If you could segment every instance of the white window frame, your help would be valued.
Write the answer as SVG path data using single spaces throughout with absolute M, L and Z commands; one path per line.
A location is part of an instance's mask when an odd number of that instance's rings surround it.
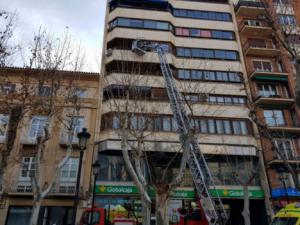
M 60 170 L 60 181 L 62 182 L 71 183 L 75 183 L 77 179 L 78 168 L 79 164 L 79 158 L 72 157 L 68 159 L 66 163 Z M 74 172 L 75 172 L 75 177 L 71 177 L 70 174 Z M 67 176 L 63 176 L 64 171 L 65 172 L 67 173 Z M 65 185 L 61 185 L 59 186 L 63 186 Z
M 277 149 L 278 147 L 278 151 L 282 151 L 281 152 L 285 157 L 286 160 L 291 160 L 296 159 L 296 155 L 294 143 L 292 140 L 288 139 L 275 139 L 275 142 Z M 279 146 L 280 143 L 283 143 L 283 148 L 282 150 Z M 286 143 L 289 143 L 290 149 L 287 148 Z M 287 156 L 292 155 L 292 159 Z M 279 158 L 280 158 L 280 155 L 276 152 Z M 290 151 L 292 152 L 287 152 Z
M 30 177 L 30 173 L 33 173 L 35 170 L 35 166 L 36 162 L 35 161 L 35 157 L 24 157 L 23 156 L 22 161 L 21 167 L 19 180 L 22 181 L 28 181 L 28 183 L 31 179 Z M 23 171 L 25 171 L 26 175 L 27 176 L 23 176 Z M 25 165 L 28 165 L 28 168 L 25 170 Z M 28 163 L 27 161 L 26 163 L 26 159 L 29 159 Z
M 284 112 L 281 110 L 264 110 L 263 112 L 265 121 L 268 126 L 285 126 L 286 124 L 285 118 L 284 116 Z M 281 112 L 282 118 L 283 123 L 282 124 L 278 124 L 278 118 L 280 117 L 276 117 L 276 113 L 273 112 L 277 112 L 275 111 Z M 272 115 L 271 117 L 266 117 L 266 113 L 271 111 Z M 268 122 L 269 119 L 273 119 L 272 124 Z
M 49 122 L 49 118 L 46 116 L 33 116 L 31 120 L 30 126 L 28 132 L 28 138 L 31 139 L 35 139 L 37 138 L 39 134 L 44 134 L 44 127 L 47 126 L 48 122 Z M 37 121 L 37 124 L 34 124 L 35 120 Z
M 258 72 L 272 72 L 274 68 L 273 67 L 272 62 L 271 60 L 267 60 L 263 59 L 264 60 L 260 59 L 252 59 L 252 65 L 254 70 Z M 270 63 L 271 69 L 271 71 L 269 71 L 265 69 L 264 68 L 263 63 L 265 62 Z M 261 65 L 262 70 L 261 68 L 261 70 L 257 70 L 254 66 L 254 62 L 259 62 Z
M 74 91 L 74 96 L 76 96 L 78 98 L 82 99 L 83 98 L 87 98 L 87 89 L 79 88 L 75 88 Z
M 72 139 L 72 143 L 78 143 L 78 139 L 77 134 L 83 130 L 81 129 L 85 127 L 85 117 L 81 116 L 69 116 L 68 119 L 69 123 L 68 126 L 73 126 L 71 131 L 67 130 L 66 132 L 66 128 L 64 129 L 62 129 L 62 135 L 64 143 L 69 141 L 69 132 L 73 132 Z M 78 119 L 79 123 L 74 124 L 74 119 Z
M 3 127 L 3 136 L 0 132 L 0 140 L 4 140 L 6 137 L 8 129 L 9 123 L 9 115 L 1 114 L 0 115 L 0 125 L 1 129 L 3 125 L 4 126 L 6 127 Z

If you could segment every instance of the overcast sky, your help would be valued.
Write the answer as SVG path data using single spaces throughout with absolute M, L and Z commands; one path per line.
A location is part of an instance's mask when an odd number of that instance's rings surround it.
M 73 38 L 77 41 L 81 41 L 83 48 L 86 49 L 87 61 L 89 65 L 85 70 L 92 71 L 97 71 L 101 54 L 104 16 L 105 4 L 105 0 L 0 0 L 0 9 L 8 11 L 17 11 L 19 19 L 16 31 L 16 37 L 24 43 L 28 42 L 32 40 L 33 34 L 37 32 L 40 26 L 47 28 L 53 34 L 61 35 L 64 31 L 66 27 L 68 27 Z

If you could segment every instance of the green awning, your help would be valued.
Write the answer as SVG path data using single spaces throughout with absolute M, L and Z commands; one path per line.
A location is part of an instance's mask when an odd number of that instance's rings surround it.
M 268 76 L 258 75 L 260 76 L 255 76 L 255 79 L 260 80 L 276 81 L 283 81 L 287 82 L 288 80 L 289 79 L 285 76 L 278 76 L 266 75 Z

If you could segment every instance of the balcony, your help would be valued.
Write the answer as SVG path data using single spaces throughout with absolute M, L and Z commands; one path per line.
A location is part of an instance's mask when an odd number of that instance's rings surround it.
M 239 27 L 239 31 L 241 35 L 249 36 L 266 37 L 270 37 L 272 33 L 272 29 L 265 21 L 255 20 L 244 20 L 240 22 Z
M 279 55 L 281 53 L 279 49 L 274 45 L 273 45 L 271 41 L 255 41 L 249 40 L 251 41 L 247 41 L 243 46 L 243 49 L 245 53 L 245 55 L 250 56 L 256 56 L 271 57 L 275 57 Z
M 31 182 L 29 181 L 19 181 L 15 183 L 14 183 L 11 188 L 9 194 L 14 195 L 32 195 L 33 190 L 32 187 Z
M 74 182 L 59 182 L 51 189 L 50 193 L 51 195 L 60 196 L 73 196 L 75 195 L 76 187 L 76 183 Z
M 255 97 L 254 101 L 257 105 L 274 106 L 274 105 L 279 106 L 285 107 L 290 106 L 294 104 L 294 99 L 287 97 L 289 96 L 275 95 L 257 95 L 259 96 Z
M 36 145 L 37 143 L 37 139 L 36 137 L 22 136 L 20 140 L 20 143 L 23 145 Z
M 298 155 L 295 153 L 300 151 L 296 149 L 287 149 L 288 151 L 281 150 L 279 149 L 282 153 L 285 157 L 283 160 L 282 157 L 275 151 L 273 151 L 273 157 L 272 159 L 267 161 L 269 165 L 270 164 L 281 164 L 287 161 L 288 163 L 298 165 L 300 161 L 300 155 Z
M 255 68 L 257 69 L 251 68 L 247 71 L 250 71 L 249 74 L 250 79 L 262 80 L 271 81 L 282 81 L 287 82 L 288 80 L 288 73 L 284 71 L 274 70 L 263 69 Z
M 241 0 L 239 0 L 236 6 L 235 7 L 236 15 L 239 16 L 257 17 L 260 15 L 263 15 L 265 12 L 266 8 L 268 8 L 268 4 L 260 1 Z
M 293 126 L 284 125 L 280 126 L 268 126 L 269 131 L 281 134 L 284 133 L 296 134 L 300 134 L 300 127 L 298 126 Z

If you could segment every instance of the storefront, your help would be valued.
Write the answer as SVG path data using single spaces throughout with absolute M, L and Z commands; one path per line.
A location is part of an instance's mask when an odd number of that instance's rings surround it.
M 110 220 L 119 216 L 130 217 L 141 217 L 141 206 L 140 197 L 137 188 L 132 183 L 128 182 L 121 183 L 119 182 L 111 183 L 113 182 L 98 182 L 96 188 L 96 203 L 97 207 L 106 208 L 109 213 L 107 215 Z M 216 196 L 218 195 L 222 198 L 225 208 L 229 213 L 231 217 L 229 224 L 236 225 L 240 220 L 241 216 L 241 212 L 243 208 L 243 198 L 244 194 L 242 188 L 236 188 L 232 189 L 219 187 L 216 191 L 211 191 L 212 196 Z M 193 188 L 181 188 L 173 191 L 171 197 L 168 208 L 170 223 L 177 223 L 179 220 L 179 215 L 177 210 L 180 208 L 187 208 L 191 207 L 191 203 L 196 201 L 196 194 Z M 253 188 L 249 190 L 250 206 L 254 211 L 252 220 L 257 225 L 264 225 L 266 221 L 262 218 L 265 216 L 264 209 L 264 195 L 262 190 L 258 188 Z M 154 191 L 150 189 L 148 192 L 150 197 L 154 199 Z M 153 209 L 152 213 L 154 218 L 154 202 L 153 205 Z

